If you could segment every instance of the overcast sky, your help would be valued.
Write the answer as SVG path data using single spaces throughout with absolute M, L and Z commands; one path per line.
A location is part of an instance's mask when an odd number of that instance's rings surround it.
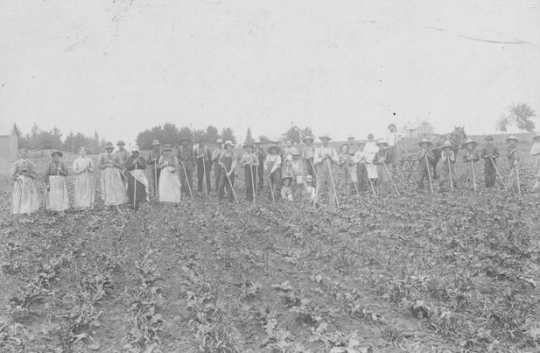
M 430 120 L 439 132 L 449 131 L 456 125 L 464 125 L 469 133 L 493 132 L 496 119 L 513 103 L 524 102 L 540 113 L 540 0 L 410 0 L 406 1 L 240 0 L 0 0 L 0 124 L 18 123 L 23 130 L 28 130 L 34 122 L 46 129 L 56 125 L 63 131 L 98 132 L 108 139 L 132 139 L 143 129 L 166 122 L 203 128 L 210 124 L 220 127 L 231 126 L 241 140 L 250 126 L 254 136 L 265 135 L 274 138 L 292 124 L 312 127 L 316 133 L 325 132 L 342 139 L 350 134 L 363 138 L 368 132 L 383 133 L 389 121 Z

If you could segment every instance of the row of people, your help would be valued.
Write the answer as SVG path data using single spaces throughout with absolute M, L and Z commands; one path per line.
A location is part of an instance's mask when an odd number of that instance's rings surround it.
M 73 208 L 80 209 L 93 208 L 95 201 L 95 186 L 94 171 L 99 168 L 101 196 L 105 205 L 116 207 L 128 203 L 135 209 L 152 197 L 162 202 L 180 203 L 182 193 L 193 196 L 192 175 L 195 166 L 197 170 L 199 192 L 210 192 L 212 173 L 215 178 L 215 188 L 220 199 L 227 197 L 233 201 L 236 197 L 234 186 L 238 164 L 244 169 L 244 181 L 247 201 L 252 201 L 267 182 L 271 200 L 283 199 L 290 200 L 304 198 L 316 204 L 322 194 L 327 194 L 330 207 L 335 208 L 338 204 L 337 190 L 338 186 L 337 173 L 344 175 L 346 193 L 357 193 L 367 190 L 375 194 L 386 189 L 399 193 L 394 180 L 397 174 L 394 148 L 385 140 L 376 141 L 370 133 L 366 142 L 355 142 L 352 138 L 337 151 L 329 143 L 331 139 L 326 135 L 320 137 L 321 145 L 315 148 L 313 136 L 305 136 L 302 146 L 272 144 L 265 152 L 261 144 L 247 143 L 239 155 L 232 142 L 228 141 L 212 150 L 207 144 L 199 143 L 192 148 L 189 140 L 183 140 L 176 150 L 170 145 L 161 146 L 159 141 L 154 141 L 152 150 L 145 159 L 137 149 L 128 153 L 123 142 L 118 142 L 116 151 L 111 143 L 107 144 L 104 153 L 99 156 L 97 169 L 83 147 L 73 163 L 71 173 L 74 178 Z M 21 150 L 21 157 L 14 165 L 13 214 L 37 212 L 41 204 L 36 181 L 38 176 L 32 162 L 26 158 L 26 151 Z M 47 190 L 46 208 L 52 211 L 62 212 L 70 208 L 70 202 L 67 182 L 68 170 L 62 160 L 62 152 L 54 151 L 45 174 L 45 182 Z M 497 168 L 498 151 L 491 137 L 487 137 L 485 146 L 478 152 L 478 142 L 467 140 L 464 144 L 465 151 L 463 160 L 470 169 L 473 184 L 476 189 L 475 171 L 477 162 L 484 159 L 484 177 L 486 187 L 493 187 L 500 174 Z M 433 192 L 434 178 L 433 162 L 435 155 L 431 141 L 425 139 L 419 142 L 420 151 L 417 157 L 418 187 L 424 189 L 426 181 Z M 440 154 L 442 173 L 439 190 L 453 189 L 458 186 L 455 168 L 456 155 L 451 144 L 446 141 Z M 517 148 L 518 139 L 512 136 L 507 139 L 508 145 L 508 158 L 512 172 L 518 177 L 512 179 L 512 187 L 519 189 L 519 154 Z M 536 136 L 534 140 L 540 142 L 540 136 Z

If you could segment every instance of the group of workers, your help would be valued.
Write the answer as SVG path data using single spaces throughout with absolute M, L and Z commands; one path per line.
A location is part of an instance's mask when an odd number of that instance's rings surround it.
M 376 195 L 383 193 L 400 193 L 397 180 L 403 176 L 396 125 L 390 124 L 386 138 L 377 141 L 371 133 L 365 142 L 351 138 L 337 150 L 330 144 L 331 138 L 327 135 L 319 136 L 320 143 L 316 147 L 314 135 L 303 136 L 302 144 L 294 145 L 287 141 L 280 144 L 246 142 L 240 152 L 231 141 L 218 141 L 211 145 L 201 141 L 181 140 L 178 146 L 162 145 L 155 139 L 151 150 L 145 158 L 137 148 L 127 151 L 123 142 L 118 142 L 116 152 L 112 143 L 107 143 L 104 153 L 99 154 L 97 166 L 82 147 L 69 172 L 64 162 L 62 152 L 54 151 L 45 173 L 46 198 L 45 207 L 50 211 L 62 213 L 72 207 L 79 210 L 92 209 L 95 204 L 96 184 L 95 171 L 99 170 L 100 195 L 104 205 L 116 208 L 126 204 L 137 210 L 140 203 L 152 200 L 165 203 L 179 204 L 184 195 L 191 197 L 197 192 L 201 195 L 208 195 L 214 189 L 220 200 L 238 201 L 235 184 L 237 168 L 242 168 L 246 200 L 253 201 L 262 196 L 271 200 L 305 200 L 317 205 L 324 199 L 332 210 L 339 206 L 338 188 L 351 195 L 366 192 Z M 418 176 L 417 187 L 434 192 L 435 178 L 439 179 L 438 191 L 453 191 L 458 185 L 455 165 L 457 149 L 449 140 L 435 148 L 430 140 L 424 139 L 419 142 L 420 151 L 412 159 Z M 30 214 L 39 210 L 42 203 L 38 186 L 39 177 L 34 164 L 27 157 L 27 151 L 22 150 L 13 170 L 13 214 Z M 500 154 L 489 135 L 482 149 L 478 150 L 478 142 L 468 139 L 463 143 L 466 178 L 470 180 L 473 188 L 477 189 L 476 175 L 477 163 L 483 159 L 485 187 L 494 187 L 497 181 L 504 182 L 497 164 Z M 507 156 L 510 167 L 509 187 L 520 194 L 518 139 L 511 135 L 507 139 L 508 147 Z M 535 136 L 531 154 L 540 159 L 540 136 Z M 68 188 L 67 175 L 73 175 L 73 188 Z M 440 178 L 436 176 L 436 158 L 441 166 Z M 193 182 L 195 172 L 197 179 L 196 191 Z M 533 189 L 540 188 L 538 181 Z

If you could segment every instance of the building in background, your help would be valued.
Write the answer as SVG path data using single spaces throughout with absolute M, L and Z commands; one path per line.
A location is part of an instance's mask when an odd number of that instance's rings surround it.
M 12 164 L 16 160 L 18 152 L 18 138 L 14 131 L 12 127 L 0 126 L 0 175 L 7 175 L 10 173 Z

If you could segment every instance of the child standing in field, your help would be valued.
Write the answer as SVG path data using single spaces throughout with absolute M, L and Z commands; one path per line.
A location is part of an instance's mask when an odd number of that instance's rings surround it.
M 467 169 L 470 176 L 469 181 L 473 184 L 473 188 L 476 189 L 476 163 L 480 160 L 480 156 L 476 148 L 478 144 L 473 139 L 467 139 L 464 144 L 465 149 L 465 153 L 463 159 Z
M 68 174 L 68 170 L 62 160 L 63 154 L 59 151 L 52 152 L 52 161 L 49 163 L 46 174 L 46 182 L 48 194 L 47 203 L 47 208 L 48 210 L 62 214 L 69 208 L 69 197 L 66 180 Z
M 519 193 L 521 192 L 520 187 L 520 175 L 519 166 L 520 158 L 518 150 L 518 144 L 519 140 L 515 136 L 511 136 L 506 139 L 508 146 L 507 157 L 510 169 L 509 179 L 508 184 L 509 188 L 513 191 Z
M 14 182 L 12 198 L 12 212 L 14 215 L 25 214 L 27 215 L 38 211 L 40 206 L 40 200 L 38 190 L 36 184 L 37 173 L 35 171 L 35 166 L 31 161 L 27 159 L 27 150 L 22 148 L 19 152 L 19 158 L 15 163 L 13 168 L 12 177 Z
M 284 175 L 282 179 L 282 183 L 281 190 L 280 195 L 281 193 L 281 199 L 287 201 L 292 201 L 294 200 L 292 186 L 291 187 L 292 180 L 292 176 L 290 175 Z
M 484 139 L 486 140 L 486 144 L 482 150 L 481 156 L 484 161 L 484 168 L 485 186 L 488 188 L 494 187 L 496 182 L 497 174 L 497 165 L 496 161 L 499 156 L 498 150 L 493 141 L 493 136 L 488 136 Z
M 447 140 L 444 143 L 442 147 L 440 164 L 442 163 L 441 167 L 442 169 L 440 184 L 440 192 L 449 191 L 447 190 L 453 191 L 457 185 L 456 181 L 455 166 L 456 159 L 454 151 L 452 150 L 452 146 L 451 142 Z
M 424 187 L 424 182 L 428 180 L 428 186 L 431 192 L 433 189 L 433 177 L 432 164 L 435 159 L 432 149 L 432 142 L 426 139 L 422 139 L 419 143 L 421 150 L 417 156 L 418 164 L 418 173 L 419 177 L 418 182 L 418 189 L 423 191 Z

